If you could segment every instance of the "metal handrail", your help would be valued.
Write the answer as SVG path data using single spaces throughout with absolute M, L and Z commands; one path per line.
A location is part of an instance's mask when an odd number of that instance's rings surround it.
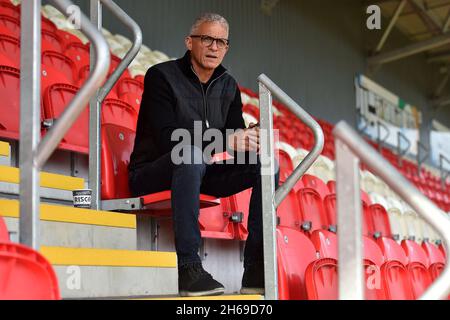
M 377 140 L 378 148 L 379 152 L 381 152 L 384 142 L 389 138 L 390 134 L 390 130 L 386 125 L 379 121 L 377 121 Z M 383 127 L 386 132 L 385 138 L 381 139 L 381 132 L 380 128 Z
M 450 175 L 450 170 L 445 169 L 444 166 L 444 161 L 445 161 L 450 164 L 450 160 L 447 158 L 442 154 L 440 154 L 439 161 L 440 170 L 441 176 L 441 181 L 442 189 L 445 189 L 446 185 L 446 181 L 447 179 Z
M 371 147 L 345 122 L 341 122 L 334 128 L 334 134 L 336 138 L 337 153 L 344 152 L 353 157 L 356 161 L 341 162 L 342 158 L 337 157 L 337 172 L 343 172 L 349 169 L 356 171 L 360 158 L 371 171 L 379 176 L 423 218 L 442 236 L 447 252 L 449 252 L 450 236 L 450 222 L 443 212 L 439 209 L 396 170 L 393 166 Z M 353 243 L 343 243 L 339 240 L 339 260 L 345 258 L 349 261 L 340 262 L 347 263 L 347 268 L 339 267 L 340 297 L 345 296 L 345 292 L 357 288 L 358 296 L 353 298 L 362 298 L 364 294 L 361 286 L 363 281 L 361 271 L 361 278 L 355 279 L 344 276 L 348 272 L 362 270 L 362 257 L 349 256 L 349 251 L 358 253 L 362 250 L 361 246 L 361 224 L 355 225 L 355 221 L 361 222 L 360 213 L 346 209 L 349 194 L 351 195 L 350 202 L 361 205 L 359 190 L 351 190 L 346 194 L 342 194 L 342 188 L 345 184 L 349 188 L 355 189 L 355 185 L 338 181 L 338 219 L 340 234 L 339 239 L 343 236 L 341 227 L 347 226 L 347 230 L 359 230 L 359 238 Z M 441 275 L 420 298 L 421 300 L 436 299 L 446 299 L 450 291 L 450 268 L 448 256 L 446 266 Z M 353 246 L 359 247 L 355 252 Z
M 108 46 L 101 34 L 92 26 L 89 20 L 80 12 L 81 29 L 92 42 L 97 59 L 95 67 L 86 82 L 69 104 L 60 117 L 58 122 L 50 129 L 43 139 L 39 141 L 39 129 L 36 125 L 40 108 L 39 104 L 40 74 L 40 14 L 41 0 L 28 1 L 23 4 L 23 14 L 21 20 L 23 37 L 21 41 L 26 42 L 21 53 L 22 72 L 21 77 L 22 86 L 21 91 L 21 154 L 20 167 L 21 171 L 20 188 L 20 242 L 39 250 L 39 213 L 40 207 L 39 172 L 55 150 L 64 136 L 83 111 L 90 99 L 101 85 L 107 74 L 109 68 L 110 58 Z M 68 0 L 52 0 L 56 7 L 62 12 L 68 14 L 69 8 L 74 5 Z M 29 107 L 24 103 L 30 102 Z M 31 110 L 31 115 L 27 114 Z
M 398 165 L 401 166 L 402 164 L 402 157 L 407 154 L 411 146 L 411 143 L 407 136 L 403 134 L 403 133 L 399 131 L 397 137 L 397 147 Z M 402 139 L 407 142 L 408 146 L 403 150 L 402 151 L 401 143 L 401 139 Z
M 262 132 L 261 154 L 262 176 L 261 180 L 262 188 L 263 216 L 264 249 L 265 273 L 265 299 L 278 299 L 276 239 L 276 209 L 289 193 L 301 177 L 312 165 L 319 156 L 323 149 L 324 143 L 324 137 L 323 132 L 319 124 L 302 108 L 273 82 L 267 76 L 263 74 L 258 77 L 260 97 L 260 125 Z M 275 192 L 274 175 L 273 130 L 272 94 L 276 97 L 291 111 L 309 127 L 314 132 L 315 143 L 313 148 L 284 183 Z M 270 169 L 263 174 L 263 167 Z
M 46 135 L 39 145 L 38 149 L 35 156 L 35 163 L 38 168 L 42 168 L 45 163 L 57 147 L 61 140 L 89 103 L 90 98 L 95 95 L 98 88 L 100 88 L 108 73 L 110 62 L 110 54 L 108 44 L 99 31 L 93 26 L 88 18 L 80 12 L 81 30 L 90 40 L 95 50 L 96 63 L 84 85 L 80 89 L 77 94 L 69 104 L 59 118 L 59 119 Z M 71 1 L 67 0 L 52 0 L 54 4 L 61 12 L 65 13 L 69 7 L 73 5 Z
M 111 0 L 100 0 L 102 4 L 106 7 L 127 27 L 128 27 L 133 34 L 133 44 L 116 69 L 111 75 L 106 82 L 103 87 L 99 91 L 98 100 L 101 104 L 103 101 L 110 92 L 123 73 L 128 67 L 137 55 L 142 45 L 143 38 L 141 29 L 137 23 L 120 7 L 116 3 Z
M 418 148 L 417 152 L 418 174 L 419 178 L 421 175 L 421 168 L 423 163 L 428 159 L 429 155 L 429 149 L 419 141 L 417 143 L 417 148 Z M 421 150 L 425 151 L 425 154 L 422 158 L 421 155 Z
M 112 0 L 91 0 L 91 18 L 96 21 L 97 27 L 101 30 L 102 22 L 102 4 L 112 12 L 112 14 L 128 28 L 130 29 L 133 35 L 133 44 L 117 67 L 105 83 L 99 90 L 96 99 L 91 100 L 90 133 L 89 175 L 90 187 L 92 191 L 92 209 L 101 209 L 101 194 L 100 190 L 101 170 L 100 150 L 101 146 L 101 105 L 121 76 L 137 55 L 142 45 L 142 32 L 138 24 L 123 10 Z

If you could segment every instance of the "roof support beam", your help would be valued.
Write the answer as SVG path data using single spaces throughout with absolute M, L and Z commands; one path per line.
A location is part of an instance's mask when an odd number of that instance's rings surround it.
M 442 33 L 443 28 L 443 24 L 439 17 L 437 16 L 433 13 L 427 10 L 427 9 L 422 0 L 408 0 L 409 3 L 421 18 L 430 31 L 435 34 L 439 34 Z
M 368 58 L 368 63 L 371 67 L 383 64 L 394 61 L 413 55 L 426 51 L 449 44 L 450 44 L 450 34 L 442 34 L 444 35 L 437 36 L 433 38 L 418 42 L 414 43 L 403 48 L 396 49 L 389 52 L 378 54 Z
M 391 19 L 387 28 L 386 29 L 375 50 L 376 53 L 380 52 L 393 28 L 405 6 L 407 2 L 407 0 L 402 0 L 399 4 L 394 13 L 394 14 Z

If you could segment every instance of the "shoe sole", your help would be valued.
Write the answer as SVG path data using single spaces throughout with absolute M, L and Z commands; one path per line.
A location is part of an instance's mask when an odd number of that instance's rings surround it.
M 243 295 L 264 295 L 265 293 L 265 289 L 263 288 L 241 288 L 240 293 Z
M 180 291 L 179 294 L 182 297 L 191 297 L 210 296 L 214 296 L 223 295 L 225 291 L 225 288 L 218 288 L 211 290 L 207 291 L 195 292 L 184 291 Z

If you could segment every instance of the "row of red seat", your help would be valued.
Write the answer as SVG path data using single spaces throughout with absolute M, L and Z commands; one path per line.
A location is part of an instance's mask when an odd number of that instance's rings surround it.
M 58 283 L 55 273 L 50 263 L 39 253 L 28 247 L 10 242 L 7 228 L 3 219 L 0 215 L 0 300 L 28 299 L 47 300 L 51 300 L 60 299 Z
M 444 267 L 445 260 L 441 253 L 436 246 L 430 243 L 425 243 L 420 246 L 415 242 L 407 240 L 403 241 L 401 246 L 391 239 L 382 237 L 376 241 L 364 236 L 364 247 L 365 299 L 370 300 L 409 300 L 419 298 L 436 278 L 440 275 Z M 315 231 L 310 239 L 300 232 L 291 228 L 283 227 L 277 227 L 279 295 L 280 299 L 293 300 L 297 299 L 322 300 L 331 300 L 338 299 L 338 271 L 337 238 L 333 233 L 326 231 Z

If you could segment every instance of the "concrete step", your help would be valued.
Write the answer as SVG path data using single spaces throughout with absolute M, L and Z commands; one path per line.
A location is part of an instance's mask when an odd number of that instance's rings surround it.
M 131 297 L 177 295 L 178 291 L 177 282 L 177 267 L 176 253 L 170 252 L 93 249 L 83 248 L 41 247 L 40 251 L 53 265 L 59 281 L 59 286 L 62 298 L 80 298 L 85 299 L 115 297 Z
M 68 204 L 72 203 L 72 190 L 80 189 L 84 189 L 86 186 L 85 180 L 82 178 L 73 177 L 54 173 L 41 172 L 40 177 L 40 196 L 44 199 L 59 200 Z M 3 196 L 13 198 L 18 197 L 19 192 L 20 172 L 19 168 L 2 165 L 0 165 L 0 194 L 5 195 Z
M 110 212 L 76 208 L 67 206 L 48 204 L 42 203 L 40 207 L 41 227 L 41 246 L 73 247 L 136 250 L 136 217 L 133 215 Z M 19 229 L 19 202 L 16 200 L 0 199 L 0 216 L 4 217 L 12 241 L 17 242 Z
M 0 165 L 9 166 L 11 165 L 11 157 L 10 144 L 6 142 L 2 141 L 0 141 Z

